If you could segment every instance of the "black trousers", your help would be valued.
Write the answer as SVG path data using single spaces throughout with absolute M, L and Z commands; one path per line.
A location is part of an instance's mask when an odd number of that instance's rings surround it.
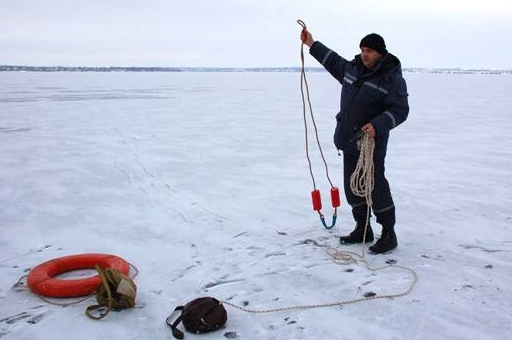
M 388 182 L 385 176 L 385 157 L 374 156 L 374 189 L 372 192 L 372 210 L 376 217 L 377 221 L 385 227 L 392 227 L 395 223 L 395 208 Z M 355 169 L 357 164 L 358 156 L 343 153 L 344 165 L 344 191 L 348 203 L 352 208 L 352 213 L 356 222 L 363 225 L 366 221 L 367 207 L 364 197 L 359 197 L 352 193 L 350 186 L 350 178 Z

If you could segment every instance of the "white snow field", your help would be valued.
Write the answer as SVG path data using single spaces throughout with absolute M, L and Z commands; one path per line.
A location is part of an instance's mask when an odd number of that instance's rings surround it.
M 330 231 L 323 228 L 309 201 L 312 185 L 305 155 L 299 73 L 92 73 L 45 73 L 1 72 L 0 77 L 0 340 L 44 339 L 173 339 L 165 320 L 175 307 L 201 296 L 210 296 L 258 310 L 359 298 L 370 291 L 380 295 L 402 291 L 410 284 L 410 276 L 398 268 L 372 274 L 361 264 L 337 265 L 325 254 L 326 247 L 361 252 L 361 245 L 340 246 L 337 238 L 354 227 L 348 205 L 343 201 L 337 226 Z M 372 266 L 379 266 L 392 259 L 417 271 L 420 281 L 406 297 L 365 301 L 350 305 L 268 314 L 248 314 L 228 306 L 227 327 L 205 335 L 185 334 L 185 339 L 380 339 L 512 339 L 512 75 L 405 74 L 408 85 L 411 110 L 408 121 L 391 132 L 386 169 L 397 208 L 398 249 L 386 255 L 365 255 Z M 109 253 L 121 256 L 139 268 L 137 308 L 112 313 L 99 322 L 84 316 L 86 307 L 95 303 L 94 297 L 66 308 L 49 304 L 25 288 L 12 286 L 39 263 L 61 256 L 82 253 Z M 339 102 L 340 85 L 328 73 L 309 73 L 308 77 L 315 115 L 333 181 L 342 189 L 342 163 L 331 141 Z M 310 140 L 317 184 L 323 194 L 324 212 L 330 222 L 332 211 L 328 198 L 329 187 L 314 138 Z M 81 271 L 75 275 L 92 275 L 94 271 Z M 381 231 L 373 220 L 377 235 Z

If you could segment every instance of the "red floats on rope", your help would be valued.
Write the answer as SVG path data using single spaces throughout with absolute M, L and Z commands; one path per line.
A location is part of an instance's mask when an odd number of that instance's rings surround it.
M 313 207 L 315 211 L 320 211 L 322 208 L 321 198 L 320 191 L 317 189 L 311 192 L 311 194 L 313 203 Z
M 335 209 L 336 208 L 340 206 L 340 198 L 339 191 L 337 187 L 332 187 L 331 190 L 331 199 L 332 205 Z
M 317 189 L 311 192 L 313 207 L 315 211 L 319 211 L 322 209 L 321 196 L 320 191 Z M 337 187 L 332 187 L 330 192 L 331 194 L 331 201 L 333 208 L 336 208 L 340 206 L 340 200 L 339 191 Z

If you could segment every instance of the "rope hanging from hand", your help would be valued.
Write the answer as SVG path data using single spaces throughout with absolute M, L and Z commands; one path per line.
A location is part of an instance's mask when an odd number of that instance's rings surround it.
M 329 176 L 328 166 L 323 153 L 319 139 L 318 132 L 312 109 L 308 85 L 305 72 L 304 51 L 304 43 L 306 39 L 306 35 L 307 29 L 305 23 L 301 20 L 297 20 L 298 24 L 302 26 L 303 28 L 301 36 L 302 40 L 301 49 L 301 90 L 303 109 L 303 117 L 305 133 L 305 146 L 309 169 L 313 184 L 313 190 L 311 193 L 313 205 L 313 209 L 318 212 L 320 218 L 323 225 L 326 229 L 330 229 L 335 226 L 337 217 L 337 209 L 340 205 L 339 189 L 334 186 Z M 326 176 L 331 186 L 330 195 L 331 193 L 331 201 L 334 211 L 331 226 L 327 225 L 325 218 L 321 211 L 322 207 L 320 191 L 316 186 L 316 182 L 313 174 L 311 160 L 309 155 L 308 134 L 308 130 L 306 112 L 306 108 L 304 88 L 306 91 L 307 98 L 311 120 L 313 124 L 317 143 L 325 168 Z

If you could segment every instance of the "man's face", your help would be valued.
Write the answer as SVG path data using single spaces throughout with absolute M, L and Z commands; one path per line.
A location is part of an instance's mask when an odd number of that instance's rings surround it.
M 372 69 L 376 64 L 381 56 L 381 54 L 370 48 L 366 47 L 361 47 L 361 58 L 363 63 L 366 68 Z

